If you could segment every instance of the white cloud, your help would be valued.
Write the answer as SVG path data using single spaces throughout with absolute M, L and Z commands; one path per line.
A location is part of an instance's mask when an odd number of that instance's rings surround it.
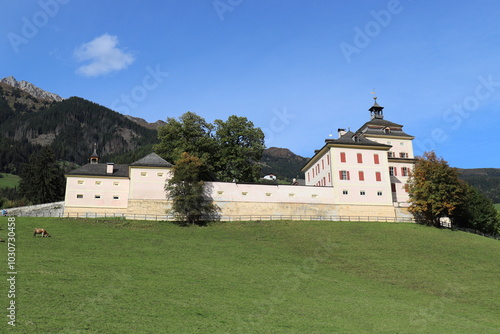
M 117 47 L 119 42 L 117 36 L 113 36 L 108 34 L 104 34 L 91 41 L 80 46 L 75 50 L 74 54 L 78 62 L 90 61 L 90 63 L 80 66 L 76 72 L 84 76 L 93 77 L 106 74 L 113 71 L 118 71 L 126 68 L 133 63 L 135 59 L 133 55 Z

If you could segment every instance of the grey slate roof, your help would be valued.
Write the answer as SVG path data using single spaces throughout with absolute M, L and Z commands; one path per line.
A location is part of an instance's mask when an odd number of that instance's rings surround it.
M 155 153 L 151 153 L 135 162 L 131 163 L 130 166 L 135 166 L 140 167 L 138 166 L 147 167 L 173 167 L 173 165 L 165 160 Z
M 75 175 L 98 176 L 121 177 L 128 177 L 129 173 L 128 164 L 113 164 L 113 173 L 109 174 L 106 172 L 107 168 L 107 164 L 93 164 L 89 163 L 70 172 L 66 175 Z
M 328 144 L 331 143 L 355 145 L 369 146 L 388 147 L 393 147 L 390 145 L 382 144 L 368 139 L 366 138 L 362 135 L 358 135 L 357 140 L 353 138 L 356 134 L 351 131 L 349 131 L 337 139 L 327 139 L 324 141 Z
M 362 126 L 361 126 L 357 132 L 362 133 L 368 135 L 386 135 L 384 131 L 385 128 L 388 127 L 390 128 L 390 134 L 388 134 L 392 136 L 405 137 L 414 137 L 407 134 L 402 130 L 403 125 L 402 125 L 378 118 L 375 118 L 367 122 Z

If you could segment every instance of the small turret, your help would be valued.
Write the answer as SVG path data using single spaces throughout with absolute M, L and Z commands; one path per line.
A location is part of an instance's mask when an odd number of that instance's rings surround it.
M 90 157 L 89 162 L 92 164 L 98 164 L 99 160 L 99 157 L 96 150 L 97 145 L 95 142 L 94 147 L 94 148 L 93 152 Z
M 371 120 L 376 119 L 383 119 L 383 111 L 384 107 L 380 106 L 377 102 L 377 97 L 373 97 L 374 101 L 374 105 L 369 109 L 371 118 Z

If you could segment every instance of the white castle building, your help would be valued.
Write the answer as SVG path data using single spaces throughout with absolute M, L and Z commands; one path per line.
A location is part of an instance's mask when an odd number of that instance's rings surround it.
M 414 164 L 412 141 L 414 137 L 403 132 L 401 125 L 383 119 L 383 109 L 375 99 L 375 103 L 369 110 L 371 119 L 355 132 L 339 129 L 339 139 L 328 139 L 302 169 L 305 174 L 305 186 L 295 185 L 278 185 L 244 184 L 221 182 L 206 182 L 208 200 L 213 200 L 221 209 L 220 216 L 342 216 L 387 217 L 397 218 L 411 216 L 406 209 L 408 205 L 407 181 Z M 164 190 L 165 183 L 171 175 L 173 165 L 153 153 L 129 165 L 100 164 L 95 149 L 89 163 L 67 174 L 67 182 L 65 200 L 65 216 L 104 214 L 121 214 L 131 217 L 137 215 L 164 215 L 171 205 Z

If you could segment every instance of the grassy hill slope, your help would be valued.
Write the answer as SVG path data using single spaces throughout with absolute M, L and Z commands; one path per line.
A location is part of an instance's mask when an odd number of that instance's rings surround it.
M 179 227 L 170 223 L 40 218 L 17 218 L 17 326 L 10 329 L 5 320 L 0 326 L 1 332 L 32 333 L 332 333 L 500 333 L 500 289 L 499 242 L 494 240 L 460 232 L 430 228 L 414 224 L 333 222 L 263 222 L 218 224 L 210 227 Z M 33 227 L 45 227 L 53 238 L 32 238 Z M 1 218 L 1 236 L 5 237 L 6 218 Z M 6 279 L 1 281 L 0 289 L 8 291 Z M 3 242 L 0 246 L 4 255 L 8 246 Z M 6 292 L 1 301 L 6 306 Z
M 16 175 L 5 173 L 0 173 L 0 188 L 13 188 L 19 185 L 20 177 Z

